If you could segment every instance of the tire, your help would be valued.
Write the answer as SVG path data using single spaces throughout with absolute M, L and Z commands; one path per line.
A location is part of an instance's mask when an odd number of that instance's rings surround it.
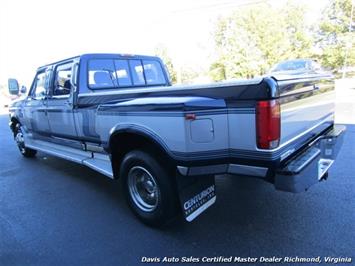
M 25 144 L 24 138 L 21 126 L 20 124 L 16 124 L 15 128 L 14 137 L 18 147 L 21 153 L 24 157 L 30 158 L 35 157 L 35 156 L 37 152 L 36 150 L 32 149 L 26 147 Z
M 120 176 L 122 179 L 122 187 L 127 201 L 132 211 L 141 221 L 150 226 L 158 227 L 164 225 L 170 221 L 176 216 L 178 208 L 178 199 L 176 191 L 174 172 L 164 167 L 151 155 L 147 152 L 138 150 L 133 150 L 125 155 L 120 166 Z

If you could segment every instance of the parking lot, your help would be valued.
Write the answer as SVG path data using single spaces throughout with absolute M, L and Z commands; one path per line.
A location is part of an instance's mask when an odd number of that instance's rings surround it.
M 179 219 L 165 229 L 152 229 L 139 222 L 130 212 L 120 192 L 120 182 L 111 180 L 85 167 L 40 153 L 33 159 L 22 158 L 11 136 L 7 123 L 7 115 L 0 116 L 0 265 L 133 265 L 139 263 L 142 257 L 187 256 L 201 257 L 208 256 L 266 257 L 281 256 L 315 257 L 319 256 L 350 257 L 355 261 L 355 166 L 355 126 L 352 122 L 354 106 L 350 96 L 339 95 L 337 102 L 338 122 L 347 123 L 348 128 L 342 150 L 330 172 L 328 180 L 313 187 L 306 193 L 294 194 L 276 191 L 271 184 L 255 179 L 249 179 L 233 176 L 221 176 L 216 179 L 217 191 L 217 203 L 191 224 Z

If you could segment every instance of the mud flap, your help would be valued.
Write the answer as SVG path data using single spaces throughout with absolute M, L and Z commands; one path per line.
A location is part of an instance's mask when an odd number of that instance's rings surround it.
M 179 196 L 180 204 L 185 218 L 189 223 L 216 202 L 216 198 L 215 180 L 213 175 L 207 176 L 183 176 L 177 173 L 177 180 Z

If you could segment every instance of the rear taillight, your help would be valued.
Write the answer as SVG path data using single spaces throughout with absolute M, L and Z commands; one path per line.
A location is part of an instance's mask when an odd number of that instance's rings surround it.
M 280 140 L 280 105 L 278 100 L 271 100 L 267 101 L 258 101 L 256 108 L 256 123 L 257 143 L 257 147 L 261 149 L 272 149 L 278 147 Z

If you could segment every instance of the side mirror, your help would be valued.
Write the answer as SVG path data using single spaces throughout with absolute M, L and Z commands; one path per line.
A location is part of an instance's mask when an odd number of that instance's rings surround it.
M 24 94 L 28 91 L 27 90 L 26 86 L 22 86 L 20 92 L 22 93 L 20 94 Z
M 15 79 L 8 79 L 8 89 L 10 94 L 13 95 L 18 95 L 20 90 L 19 89 L 19 85 L 17 80 Z

